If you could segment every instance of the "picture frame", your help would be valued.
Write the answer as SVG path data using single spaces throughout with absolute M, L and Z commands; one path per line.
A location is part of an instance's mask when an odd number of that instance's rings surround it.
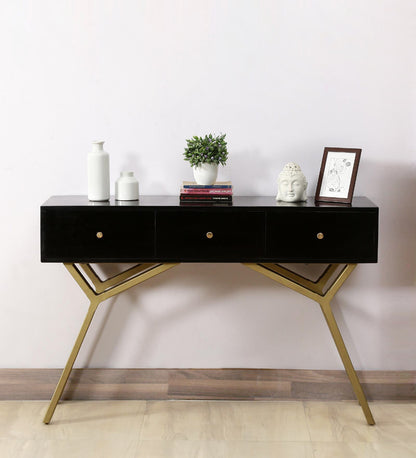
M 329 202 L 351 204 L 362 150 L 353 148 L 325 147 L 322 160 L 315 196 L 315 202 Z

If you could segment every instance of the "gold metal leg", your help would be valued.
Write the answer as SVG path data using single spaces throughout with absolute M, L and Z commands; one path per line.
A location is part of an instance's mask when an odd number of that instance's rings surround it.
M 49 424 L 65 387 L 69 376 L 88 329 L 99 304 L 98 300 L 91 303 L 76 341 L 59 381 L 56 387 L 43 421 L 45 424 Z
M 91 302 L 88 311 L 68 360 L 57 385 L 44 418 L 44 423 L 49 424 L 66 385 L 68 379 L 89 327 L 99 304 L 105 300 L 118 294 L 177 265 L 173 263 L 157 264 L 142 264 L 127 270 L 103 282 L 94 271 L 90 265 L 80 265 L 85 274 L 85 277 L 75 264 L 68 264 L 65 266 Z M 88 283 L 86 276 L 92 284 Z
M 329 266 L 321 277 L 315 282 L 302 277 L 282 267 L 275 264 L 244 264 L 248 267 L 301 294 L 317 302 L 320 306 L 325 318 L 334 341 L 355 394 L 361 406 L 366 419 L 369 425 L 374 425 L 375 423 L 365 395 L 348 353 L 344 342 L 331 308 L 330 302 L 336 293 L 355 268 L 357 264 L 347 264 L 337 276 L 325 293 L 323 292 L 325 285 L 336 271 L 339 266 L 335 264 Z
M 324 301 L 320 305 L 338 351 L 355 394 L 362 408 L 364 414 L 369 425 L 374 425 L 375 421 L 373 417 L 366 398 L 359 380 L 348 353 L 346 347 L 329 303 Z

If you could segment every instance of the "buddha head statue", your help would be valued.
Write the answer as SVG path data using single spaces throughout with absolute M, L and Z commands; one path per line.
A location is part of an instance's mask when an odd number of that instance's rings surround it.
M 307 181 L 299 165 L 291 162 L 286 164 L 278 177 L 278 192 L 275 200 L 286 202 L 293 202 L 306 201 L 307 199 L 306 195 Z

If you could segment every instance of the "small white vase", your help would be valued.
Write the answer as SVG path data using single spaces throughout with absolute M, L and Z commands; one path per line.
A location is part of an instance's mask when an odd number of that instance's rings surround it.
M 120 176 L 117 180 L 115 184 L 115 199 L 121 201 L 131 201 L 138 200 L 139 194 L 138 181 L 134 176 L 134 172 L 121 172 Z
M 214 184 L 217 178 L 218 170 L 218 164 L 208 163 L 203 163 L 198 166 L 194 166 L 193 169 L 194 178 L 197 184 L 202 185 L 210 185 Z

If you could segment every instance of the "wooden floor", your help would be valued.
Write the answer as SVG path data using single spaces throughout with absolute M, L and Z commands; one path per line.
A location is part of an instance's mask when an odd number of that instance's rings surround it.
M 42 419 L 48 403 L 44 401 L 0 401 L 0 458 L 113 457 L 120 458 L 135 457 L 226 458 L 260 458 L 271 457 L 294 458 L 399 458 L 416 457 L 416 405 L 415 401 L 403 402 L 376 401 L 370 404 L 377 424 L 371 427 L 366 424 L 360 407 L 353 401 L 331 402 L 311 401 L 180 401 L 72 401 L 59 404 L 51 424 L 43 425 Z

